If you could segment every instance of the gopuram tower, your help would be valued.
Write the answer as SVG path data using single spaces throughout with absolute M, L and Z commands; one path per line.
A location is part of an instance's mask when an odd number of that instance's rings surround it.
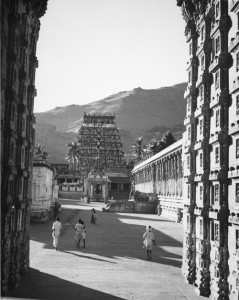
M 124 159 L 124 154 L 120 137 L 115 121 L 115 114 L 109 114 L 105 115 L 101 114 L 90 114 L 84 113 L 83 122 L 78 134 L 77 140 L 79 144 L 80 158 L 79 167 L 80 173 L 83 178 L 87 178 L 88 174 L 98 175 L 100 174 L 106 176 L 109 180 L 109 197 L 113 197 L 116 195 L 119 200 L 120 194 L 125 197 L 126 193 L 128 198 L 129 188 L 129 179 Z M 95 183 L 92 187 L 96 193 L 101 191 L 102 185 L 95 180 Z M 93 190 L 90 195 L 93 197 Z
M 182 271 L 189 284 L 195 285 L 197 293 L 212 299 L 239 299 L 239 184 L 239 63 L 239 30 L 239 1 L 217 0 L 204 0 L 200 1 L 188 0 L 178 0 L 177 4 L 181 7 L 183 17 L 186 22 L 185 34 L 189 50 L 189 60 L 187 68 L 188 76 L 188 86 L 184 95 L 187 106 L 184 123 L 186 130 L 184 137 L 183 149 L 185 158 L 184 163 L 184 229 L 183 262 Z

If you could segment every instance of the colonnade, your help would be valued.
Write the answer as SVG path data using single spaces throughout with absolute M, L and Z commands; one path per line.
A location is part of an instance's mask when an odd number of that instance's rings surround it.
M 157 195 L 158 201 L 158 213 L 165 215 L 170 218 L 181 222 L 183 205 L 183 181 L 182 158 L 182 140 L 179 140 L 165 149 L 146 160 L 137 164 L 132 171 L 133 182 L 135 190 L 145 193 L 153 193 Z

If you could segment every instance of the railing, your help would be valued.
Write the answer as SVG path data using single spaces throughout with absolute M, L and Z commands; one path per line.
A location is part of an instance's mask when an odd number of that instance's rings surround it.
M 162 150 L 156 154 L 146 158 L 146 159 L 140 161 L 136 163 L 132 172 L 133 173 L 137 172 L 137 170 L 146 166 L 147 165 L 148 165 L 162 157 L 169 154 L 182 149 L 182 138 L 166 148 Z

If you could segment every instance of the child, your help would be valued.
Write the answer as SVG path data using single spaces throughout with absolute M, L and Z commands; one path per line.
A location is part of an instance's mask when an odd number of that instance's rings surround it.
M 144 240 L 143 242 L 144 246 L 144 248 L 145 248 L 147 252 L 147 256 L 148 260 L 152 260 L 152 245 L 153 243 L 155 247 L 156 245 L 154 238 L 154 232 L 153 234 L 151 226 L 147 226 L 146 229 L 146 231 L 143 236 Z

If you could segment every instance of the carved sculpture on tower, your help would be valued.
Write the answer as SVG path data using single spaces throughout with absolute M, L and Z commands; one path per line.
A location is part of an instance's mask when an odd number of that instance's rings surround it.
M 188 86 L 185 92 L 184 97 L 187 103 L 186 116 L 184 123 L 186 130 L 184 137 L 183 149 L 185 158 L 184 163 L 184 237 L 183 264 L 182 271 L 188 282 L 195 285 L 199 294 L 215 299 L 238 299 L 239 292 L 235 277 L 238 276 L 239 256 L 237 249 L 236 240 L 239 230 L 239 208 L 236 203 L 236 186 L 239 176 L 235 170 L 239 164 L 239 158 L 236 154 L 237 137 L 239 133 L 239 128 L 235 124 L 239 123 L 239 116 L 237 112 L 238 84 L 238 63 L 239 45 L 237 33 L 238 29 L 238 21 L 239 1 L 215 0 L 178 0 L 177 4 L 181 7 L 183 17 L 186 22 L 185 34 L 189 49 L 189 61 L 187 66 L 188 78 Z
M 92 177 L 92 175 L 96 175 L 110 179 L 109 180 L 109 185 L 108 194 L 104 194 L 104 199 L 114 197 L 120 198 L 121 196 L 128 200 L 129 192 L 129 182 L 130 184 L 128 173 L 124 159 L 124 154 L 118 128 L 117 127 L 115 121 L 115 114 L 92 114 L 84 113 L 84 117 L 82 125 L 79 131 L 77 139 L 79 150 L 79 170 L 82 178 Z M 102 199 L 102 194 L 105 190 L 101 183 L 95 180 L 95 184 L 91 189 L 90 198 Z

